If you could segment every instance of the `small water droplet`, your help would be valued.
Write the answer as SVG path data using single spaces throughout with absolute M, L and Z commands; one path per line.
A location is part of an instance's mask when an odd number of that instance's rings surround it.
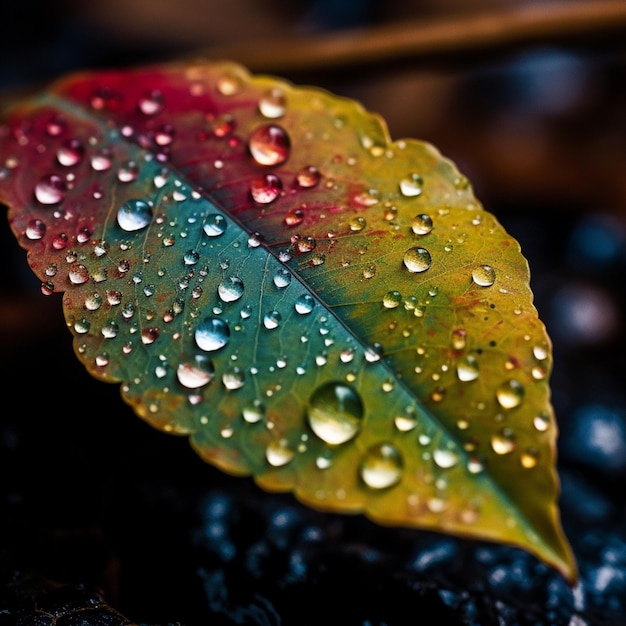
M 90 159 L 90 163 L 93 170 L 101 172 L 109 170 L 112 166 L 112 156 L 110 150 L 105 148 L 92 155 Z
M 411 227 L 413 233 L 422 236 L 427 234 L 431 232 L 433 227 L 433 220 L 429 215 L 425 214 L 417 214 L 413 219 Z
M 222 235 L 225 231 L 227 227 L 227 222 L 224 216 L 220 214 L 214 213 L 207 215 L 204 225 L 203 223 L 203 230 L 207 236 L 212 237 L 216 237 Z
M 366 219 L 361 216 L 359 216 L 354 218 L 349 221 L 349 226 L 350 230 L 354 232 L 358 232 L 364 229 L 366 225 Z
M 402 301 L 402 296 L 399 291 L 393 290 L 386 293 L 383 298 L 383 306 L 388 309 L 392 309 L 398 307 Z
M 454 350 L 463 350 L 466 346 L 466 339 L 467 334 L 465 329 L 455 329 L 452 333 L 451 345 Z
M 139 173 L 139 167 L 136 162 L 132 161 L 128 161 L 119 167 L 117 171 L 117 177 L 119 181 L 124 183 L 131 182 L 135 181 L 138 177 Z
M 158 114 L 163 110 L 164 102 L 163 94 L 157 90 L 152 90 L 141 97 L 138 103 L 138 107 L 141 112 L 142 113 L 147 116 L 154 116 Z
M 516 439 L 510 428 L 503 428 L 498 432 L 491 436 L 491 448 L 499 455 L 504 455 L 513 452 L 516 446 Z
M 397 429 L 401 432 L 408 432 L 412 430 L 416 427 L 418 422 L 416 410 L 413 407 L 407 406 L 403 414 L 397 415 L 394 419 L 394 423 Z
M 285 216 L 284 221 L 285 225 L 291 227 L 296 226 L 302 223 L 304 219 L 304 212 L 300 209 L 296 208 L 294 209 L 290 209 Z
M 472 455 L 468 461 L 467 466 L 468 471 L 472 474 L 476 474 L 481 473 L 484 469 L 484 464 L 480 458 Z
M 501 407 L 505 409 L 512 409 L 518 407 L 523 401 L 525 391 L 523 385 L 518 381 L 514 379 L 511 379 L 501 384 L 496 391 L 496 398 Z
M 550 419 L 548 415 L 544 413 L 541 413 L 534 417 L 533 421 L 533 425 L 536 430 L 540 432 L 546 432 L 550 425 Z
M 279 267 L 273 277 L 273 282 L 276 287 L 280 289 L 284 289 L 290 285 L 292 278 L 292 274 L 287 268 Z
M 233 74 L 224 74 L 218 78 L 216 86 L 220 94 L 227 96 L 235 95 L 240 92 L 242 85 L 241 81 L 238 77 Z
M 149 345 L 155 342 L 159 338 L 160 334 L 160 330 L 155 327 L 144 327 L 141 332 L 141 340 L 143 345 Z
M 533 354 L 536 359 L 541 361 L 546 359 L 548 356 L 548 349 L 542 346 L 535 346 L 533 349 Z
M 249 151 L 253 158 L 258 164 L 266 166 L 276 166 L 285 162 L 289 156 L 290 148 L 290 140 L 286 131 L 280 126 L 273 124 L 261 125 L 253 131 L 250 137 L 248 144 Z
M 197 264 L 200 258 L 200 254 L 195 250 L 189 250 L 185 252 L 183 257 L 183 261 L 185 265 L 193 265 Z
M 431 267 L 432 259 L 429 251 L 422 247 L 414 247 L 407 250 L 404 255 L 403 261 L 406 268 L 413 273 L 418 273 L 426 271 Z
M 315 186 L 319 183 L 321 178 L 321 174 L 315 166 L 310 165 L 305 167 L 298 171 L 296 178 L 296 182 L 300 188 L 310 188 Z
M 35 186 L 34 191 L 35 197 L 41 204 L 48 205 L 52 205 L 60 203 L 65 197 L 67 186 L 63 178 L 55 174 L 43 176 Z
M 224 302 L 233 302 L 238 300 L 243 296 L 244 290 L 244 284 L 242 280 L 235 276 L 227 276 L 219 284 L 217 290 L 219 298 Z
M 230 329 L 227 323 L 221 319 L 213 317 L 207 317 L 197 327 L 194 335 L 196 343 L 201 350 L 208 351 L 215 351 L 224 347 L 228 344 L 230 336 Z
M 282 317 L 278 311 L 273 310 L 269 312 L 264 316 L 263 321 L 264 327 L 269 330 L 272 330 L 278 327 L 281 321 Z
M 263 94 L 260 99 L 258 105 L 259 110 L 264 117 L 272 119 L 276 119 L 282 117 L 286 111 L 286 98 L 284 92 L 278 88 L 272 88 Z
M 436 465 L 441 468 L 446 469 L 454 467 L 458 462 L 459 458 L 457 453 L 453 452 L 452 450 L 442 449 L 436 449 L 433 453 L 433 460 Z
M 208 384 L 214 377 L 214 367 L 212 362 L 206 355 L 196 355 L 191 361 L 180 363 L 177 369 L 177 377 L 180 383 L 185 387 L 191 389 L 199 388 Z
M 520 463 L 524 469 L 531 469 L 537 466 L 539 459 L 539 451 L 534 448 L 529 448 L 520 454 Z
M 406 178 L 402 179 L 399 186 L 402 194 L 406 197 L 416 197 L 422 194 L 423 189 L 422 189 L 424 182 L 422 177 L 416 173 L 412 173 Z
M 315 305 L 315 301 L 313 297 L 309 294 L 305 293 L 298 297 L 294 304 L 295 311 L 300 314 L 305 315 L 311 313 Z
M 141 230 L 145 228 L 151 223 L 153 216 L 152 209 L 148 203 L 139 199 L 128 200 L 118 211 L 117 220 L 119 225 L 124 231 L 131 232 Z
M 259 204 L 268 204 L 274 201 L 280 196 L 282 189 L 282 183 L 280 179 L 277 175 L 270 173 L 258 176 L 251 181 L 250 192 L 252 199 Z
M 402 457 L 398 449 L 392 443 L 381 443 L 370 447 L 366 452 L 362 459 L 360 466 L 360 475 L 366 485 L 373 489 L 386 489 L 398 483 L 402 477 L 403 465 Z
M 249 235 L 247 241 L 247 245 L 251 248 L 255 248 L 259 247 L 263 243 L 263 239 L 264 239 L 262 234 L 258 232 L 254 232 Z
M 62 165 L 66 167 L 71 167 L 77 165 L 84 157 L 85 153 L 85 149 L 82 143 L 76 139 L 69 139 L 61 145 L 57 152 L 57 161 Z
M 457 376 L 460 381 L 465 382 L 469 382 L 475 380 L 479 377 L 479 368 L 477 360 L 474 356 L 468 355 L 458 360 L 457 367 Z
M 282 439 L 281 440 L 269 443 L 267 447 L 265 453 L 268 463 L 274 467 L 280 467 L 285 465 L 291 461 L 294 457 L 295 453 L 289 446 L 286 440 Z
M 326 382 L 317 388 L 310 397 L 307 412 L 309 424 L 314 432 L 320 439 L 329 444 L 336 445 L 344 443 L 356 436 L 360 429 L 364 412 L 364 408 L 360 396 L 354 388 L 341 382 Z
M 68 277 L 71 283 L 77 285 L 86 283 L 89 279 L 89 272 L 87 268 L 82 264 L 78 264 L 71 267 L 68 273 Z
M 115 321 L 111 320 L 103 325 L 101 332 L 103 336 L 107 339 L 113 339 L 118 335 L 119 331 L 119 325 Z
M 248 423 L 256 423 L 262 420 L 265 416 L 266 408 L 260 400 L 255 400 L 243 408 L 242 415 L 243 419 Z
M 45 234 L 46 230 L 46 224 L 41 220 L 37 219 L 33 219 L 28 222 L 27 227 L 25 233 L 26 237 L 31 240 L 39 240 L 43 238 Z
M 237 366 L 229 367 L 223 374 L 222 379 L 223 386 L 230 391 L 232 391 L 243 387 L 245 380 L 244 372 Z
M 496 279 L 496 274 L 494 269 L 489 265 L 480 265 L 472 270 L 472 278 L 473 282 L 479 286 L 484 287 L 488 287 L 493 285 Z

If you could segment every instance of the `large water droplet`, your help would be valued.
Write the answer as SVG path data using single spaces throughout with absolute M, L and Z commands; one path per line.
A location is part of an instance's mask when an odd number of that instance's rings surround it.
M 227 226 L 227 222 L 224 216 L 215 213 L 207 216 L 204 224 L 203 225 L 203 229 L 206 235 L 210 237 L 216 237 L 222 235 L 225 231 Z
M 327 382 L 316 389 L 310 397 L 307 413 L 309 423 L 314 433 L 325 442 L 333 445 L 345 443 L 354 437 L 359 432 L 364 412 L 364 408 L 360 396 L 354 388 L 341 382 Z
M 408 177 L 401 180 L 400 185 L 400 190 L 403 195 L 407 197 L 414 197 L 418 196 L 422 194 L 422 187 L 424 182 L 422 177 L 418 173 L 413 173 Z
M 258 164 L 268 166 L 276 166 L 285 162 L 289 156 L 290 148 L 290 140 L 286 131 L 280 126 L 273 124 L 269 124 L 258 127 L 251 134 L 248 144 L 249 150 L 253 158 Z
M 414 247 L 406 250 L 403 260 L 405 266 L 410 272 L 415 273 L 423 272 L 429 269 L 432 263 L 432 259 L 429 251 L 422 247 Z
M 480 265 L 472 270 L 472 279 L 474 283 L 480 286 L 484 287 L 488 287 L 494 284 L 496 279 L 496 275 L 495 271 L 491 266 L 487 265 Z
M 425 214 L 417 214 L 413 219 L 411 227 L 413 233 L 422 236 L 427 234 L 431 232 L 433 227 L 433 223 L 432 219 L 429 215 Z
M 177 371 L 177 377 L 180 383 L 187 388 L 194 389 L 207 385 L 214 377 L 214 367 L 212 362 L 206 355 L 196 355 L 193 360 L 179 364 Z
M 284 92 L 278 88 L 272 88 L 262 95 L 259 101 L 258 106 L 259 110 L 264 117 L 272 119 L 276 119 L 282 117 L 286 111 L 286 98 Z
M 224 302 L 233 302 L 238 300 L 243 296 L 244 290 L 244 284 L 242 280 L 235 276 L 227 276 L 219 284 L 217 290 L 219 298 Z
M 118 211 L 117 220 L 119 225 L 124 231 L 131 232 L 140 230 L 145 228 L 151 223 L 153 215 L 150 205 L 145 201 L 138 199 L 128 200 Z
M 229 341 L 230 335 L 230 330 L 228 324 L 220 318 L 210 317 L 204 319 L 197 327 L 195 333 L 195 341 L 199 348 L 205 351 L 216 351 L 226 346 Z
M 496 398 L 501 407 L 508 409 L 512 409 L 520 405 L 523 400 L 525 391 L 523 386 L 519 381 L 512 379 L 501 384 L 496 391 Z
M 268 330 L 272 330 L 278 327 L 280 324 L 282 317 L 278 311 L 272 310 L 265 315 L 263 319 L 263 324 Z
M 392 309 L 398 307 L 402 301 L 402 296 L 400 292 L 395 290 L 393 290 L 386 293 L 383 298 L 383 306 L 388 309 Z
M 398 449 L 392 443 L 381 443 L 373 446 L 368 449 L 361 462 L 360 469 L 360 473 L 361 477 L 367 486 L 373 489 L 384 489 L 392 486 L 398 483 L 402 477 L 403 463 L 402 457 Z
M 315 305 L 315 301 L 313 297 L 309 294 L 303 294 L 298 297 L 294 304 L 294 309 L 298 314 L 305 315 L 311 313 Z
M 475 357 L 468 355 L 458 360 L 457 367 L 457 376 L 460 381 L 467 382 L 475 380 L 479 377 L 479 368 L 478 363 Z
M 77 285 L 86 283 L 89 279 L 89 272 L 85 265 L 79 264 L 71 266 L 71 267 L 68 273 L 68 278 L 72 284 Z
M 25 233 L 27 238 L 31 240 L 39 240 L 43 238 L 45 234 L 46 230 L 46 224 L 41 220 L 37 219 L 29 220 Z
M 250 187 L 250 193 L 254 201 L 260 204 L 268 204 L 274 201 L 280 196 L 282 189 L 282 183 L 279 177 L 275 174 L 267 173 L 252 179 Z
M 48 205 L 52 205 L 60 203 L 64 198 L 67 190 L 67 186 L 63 178 L 55 174 L 51 174 L 40 179 L 40 181 L 35 185 L 34 192 L 36 198 L 41 204 Z

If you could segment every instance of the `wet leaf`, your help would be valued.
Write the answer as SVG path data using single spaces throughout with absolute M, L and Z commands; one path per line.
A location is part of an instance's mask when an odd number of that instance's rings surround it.
M 8 206 L 11 225 L 46 293 L 62 292 L 65 315 L 78 357 L 95 378 L 121 383 L 122 397 L 142 418 L 163 431 L 187 436 L 202 458 L 232 474 L 252 475 L 265 490 L 289 490 L 313 508 L 342 512 L 362 512 L 381 524 L 415 527 L 520 546 L 561 571 L 570 582 L 576 579 L 576 565 L 560 526 L 555 451 L 557 429 L 550 400 L 551 343 L 533 305 L 528 266 L 518 244 L 478 202 L 467 179 L 431 145 L 415 140 L 390 141 L 384 122 L 355 103 L 312 88 L 298 88 L 271 77 L 253 76 L 231 63 L 162 66 L 70 76 L 7 114 L 2 128 L 0 197 Z

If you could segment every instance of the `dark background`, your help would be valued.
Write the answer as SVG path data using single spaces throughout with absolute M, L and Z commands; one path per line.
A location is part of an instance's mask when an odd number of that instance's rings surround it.
M 314 624 L 341 617 L 342 624 L 375 626 L 423 623 L 568 625 L 626 624 L 626 338 L 624 327 L 626 292 L 626 15 L 601 25 L 590 19 L 587 31 L 568 32 L 566 18 L 541 36 L 472 44 L 477 15 L 497 16 L 523 7 L 594 7 L 594 3 L 528 3 L 491 0 L 371 1 L 121 0 L 74 2 L 22 0 L 2 9 L 0 45 L 0 102 L 4 104 L 70 70 L 129 65 L 196 55 L 246 61 L 251 69 L 326 88 L 359 101 L 385 118 L 393 138 L 414 137 L 432 142 L 470 178 L 479 199 L 519 241 L 530 264 L 535 303 L 554 342 L 553 400 L 560 429 L 558 466 L 563 488 L 561 503 L 564 527 L 579 562 L 582 580 L 573 590 L 531 557 L 516 550 L 429 534 L 381 529 L 358 517 L 327 516 L 301 507 L 289 497 L 261 493 L 249 480 L 230 478 L 201 462 L 183 439 L 158 433 L 135 417 L 119 398 L 119 388 L 92 380 L 75 359 L 62 315 L 60 296 L 43 297 L 8 226 L 0 223 L 0 329 L 3 405 L 0 421 L 0 624 L 101 626 L 132 623 L 167 624 Z M 315 36 L 331 38 L 359 27 L 362 41 L 389 25 L 416 26 L 416 40 L 435 19 L 451 24 L 458 46 L 403 51 L 387 40 L 389 57 L 315 56 L 291 65 L 279 55 L 281 43 L 298 41 L 304 51 Z

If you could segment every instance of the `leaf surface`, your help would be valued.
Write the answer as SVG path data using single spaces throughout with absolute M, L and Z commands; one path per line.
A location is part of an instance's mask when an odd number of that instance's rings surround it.
M 168 65 L 72 75 L 5 115 L 0 142 L 0 198 L 7 204 L 12 227 L 46 293 L 63 292 L 63 306 L 78 357 L 95 378 L 120 383 L 123 397 L 138 415 L 160 430 L 187 436 L 203 459 L 232 474 L 252 475 L 265 490 L 292 491 L 301 501 L 321 510 L 361 513 L 382 524 L 422 528 L 521 546 L 575 581 L 576 564 L 560 526 L 555 456 L 557 429 L 550 400 L 551 343 L 533 305 L 528 266 L 517 243 L 476 199 L 467 179 L 431 145 L 415 140 L 391 141 L 383 121 L 354 102 L 317 89 L 297 87 L 272 77 L 250 75 L 241 66 L 224 62 Z

